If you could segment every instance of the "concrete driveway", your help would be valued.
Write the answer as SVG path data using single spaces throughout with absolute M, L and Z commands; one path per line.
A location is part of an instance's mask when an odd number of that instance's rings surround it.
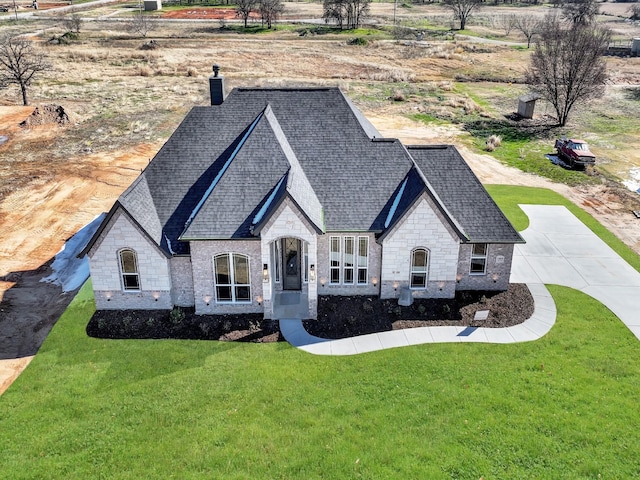
M 556 284 L 570 287 L 581 291 L 598 300 L 606 306 L 640 339 L 640 274 L 608 246 L 567 209 L 563 206 L 519 205 L 529 218 L 530 226 L 521 234 L 527 243 L 523 245 L 517 245 L 514 253 L 511 282 L 533 284 Z

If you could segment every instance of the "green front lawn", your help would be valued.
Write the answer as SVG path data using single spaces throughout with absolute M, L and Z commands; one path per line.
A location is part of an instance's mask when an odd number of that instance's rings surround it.
M 107 478 L 343 479 L 348 478 L 510 478 L 632 478 L 640 475 L 640 418 L 637 413 L 637 400 L 640 396 L 640 343 L 615 316 L 592 298 L 563 287 L 550 287 L 558 306 L 557 325 L 540 341 L 510 345 L 451 344 L 424 345 L 349 357 L 317 357 L 292 348 L 287 344 L 249 344 L 191 341 L 121 341 L 86 338 L 84 328 L 94 309 L 90 286 L 86 285 L 54 328 L 34 361 L 0 399 L 0 471 L 5 479 L 63 478 L 68 479 Z M 511 201 L 506 193 L 499 200 L 502 206 Z

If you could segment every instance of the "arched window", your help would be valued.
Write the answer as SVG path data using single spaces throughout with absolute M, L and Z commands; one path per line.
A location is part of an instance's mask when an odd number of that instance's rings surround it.
M 412 251 L 411 262 L 410 284 L 410 288 L 415 289 L 425 289 L 427 284 L 427 278 L 429 258 L 429 251 L 423 248 L 418 248 Z
M 249 262 L 249 257 L 245 255 L 233 253 L 227 253 L 214 256 L 214 277 L 216 296 L 216 302 L 251 302 Z
M 137 258 L 137 255 L 135 251 L 130 249 L 124 249 L 119 252 L 119 259 L 123 290 L 126 291 L 140 291 L 140 281 Z

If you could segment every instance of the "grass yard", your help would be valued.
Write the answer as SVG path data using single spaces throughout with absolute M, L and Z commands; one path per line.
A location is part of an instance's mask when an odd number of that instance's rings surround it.
M 613 314 L 593 299 L 566 287 L 549 287 L 558 305 L 558 321 L 549 334 L 537 342 L 511 345 L 437 344 L 383 351 L 351 357 L 316 357 L 294 349 L 285 343 L 263 345 L 191 341 L 118 341 L 87 338 L 84 329 L 95 308 L 88 282 L 60 320 L 29 367 L 0 399 L 0 470 L 5 479 L 157 478 L 288 478 L 292 479 L 397 478 L 546 478 L 631 478 L 640 476 L 640 418 L 637 414 L 637 399 L 640 395 L 640 343 Z M 524 225 L 509 205 L 528 201 L 554 203 L 550 192 L 491 187 L 491 191 L 520 227 Z

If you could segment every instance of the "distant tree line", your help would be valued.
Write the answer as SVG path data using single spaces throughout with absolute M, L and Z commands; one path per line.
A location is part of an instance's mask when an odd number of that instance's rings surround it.
M 364 19 L 369 13 L 371 0 L 323 0 L 323 18 L 326 23 L 334 23 L 341 28 L 354 29 L 358 28 Z

